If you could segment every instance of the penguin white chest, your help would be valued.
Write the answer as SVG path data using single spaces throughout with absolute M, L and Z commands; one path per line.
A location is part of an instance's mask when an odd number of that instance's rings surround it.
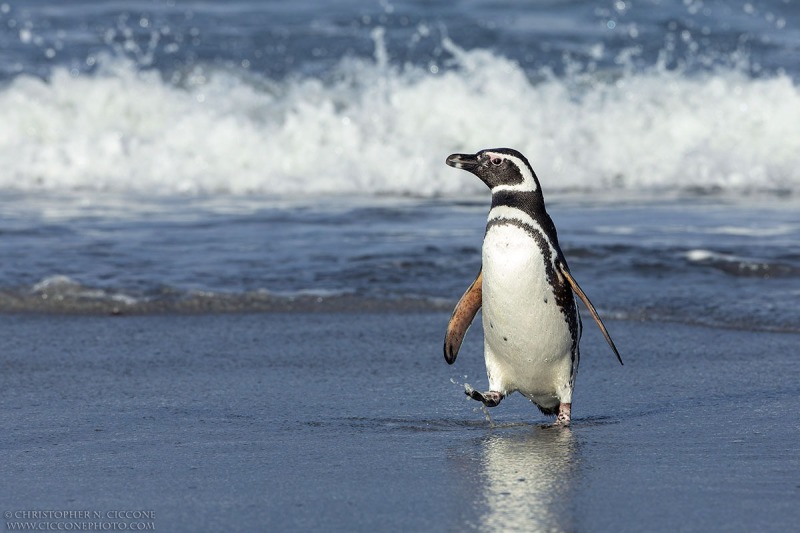
M 511 392 L 516 390 L 541 405 L 558 404 L 558 399 L 569 401 L 564 395 L 571 394 L 574 343 L 565 312 L 558 304 L 548 273 L 547 257 L 536 240 L 527 229 L 511 224 L 495 224 L 490 227 L 484 239 L 482 260 L 483 276 L 483 290 L 482 299 L 486 365 L 492 390 Z M 566 312 L 577 312 L 574 308 Z

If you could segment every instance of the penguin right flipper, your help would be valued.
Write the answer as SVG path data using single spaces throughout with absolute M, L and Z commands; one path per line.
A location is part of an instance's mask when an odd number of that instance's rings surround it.
M 482 269 L 474 281 L 462 296 L 455 308 L 448 324 L 444 345 L 444 356 L 447 363 L 452 364 L 455 362 L 458 352 L 468 329 L 482 304 Z

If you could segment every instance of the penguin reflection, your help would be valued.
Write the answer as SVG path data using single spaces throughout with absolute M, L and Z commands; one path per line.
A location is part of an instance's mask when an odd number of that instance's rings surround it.
M 487 437 L 483 443 L 483 501 L 486 506 L 484 514 L 480 517 L 481 531 L 570 531 L 574 529 L 572 510 L 572 494 L 575 481 L 575 438 L 568 428 L 536 427 L 522 434 L 494 434 Z

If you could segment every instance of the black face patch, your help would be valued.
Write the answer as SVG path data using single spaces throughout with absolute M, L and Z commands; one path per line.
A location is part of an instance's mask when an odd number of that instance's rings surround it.
M 478 155 L 478 166 L 471 171 L 480 178 L 490 189 L 500 185 L 512 186 L 521 184 L 525 181 L 522 172 L 513 161 L 505 158 L 495 156 L 487 152 L 480 152 Z
M 529 183 L 524 187 L 519 188 L 537 192 L 540 189 L 538 179 L 527 159 L 518 151 L 507 148 L 496 148 L 478 151 L 475 155 L 465 154 L 451 154 L 446 160 L 447 165 L 469 171 L 477 176 L 491 189 L 502 186 L 514 187 Z

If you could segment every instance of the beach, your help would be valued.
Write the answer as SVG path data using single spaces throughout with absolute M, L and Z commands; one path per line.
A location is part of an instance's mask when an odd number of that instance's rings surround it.
M 130 2 L 0 2 L 0 457 L 2 530 L 271 531 L 778 532 L 796 530 L 800 509 L 800 304 L 800 3 L 783 0 L 616 0 L 612 3 L 381 0 L 280 2 L 165 0 Z M 487 390 L 479 316 L 452 367 L 446 364 L 441 349 L 450 312 L 480 269 L 491 194 L 477 177 L 444 164 L 448 156 L 505 147 L 522 153 L 536 175 L 564 260 L 608 327 L 625 363 L 621 367 L 587 314 L 570 428 L 558 428 L 518 393 L 490 410 L 465 397 L 465 386 Z
M 351 530 L 498 531 L 788 531 L 797 522 L 800 466 L 796 445 L 800 433 L 795 414 L 800 407 L 798 335 L 739 331 L 658 322 L 608 321 L 626 363 L 621 368 L 596 331 L 585 332 L 571 429 L 555 429 L 526 399 L 514 394 L 487 415 L 463 394 L 463 382 L 485 386 L 480 327 L 471 330 L 455 366 L 444 363 L 440 343 L 448 313 L 364 313 L 360 312 L 117 316 L 21 314 L 3 315 L 2 427 L 3 511 L 37 510 L 154 511 L 156 531 Z

